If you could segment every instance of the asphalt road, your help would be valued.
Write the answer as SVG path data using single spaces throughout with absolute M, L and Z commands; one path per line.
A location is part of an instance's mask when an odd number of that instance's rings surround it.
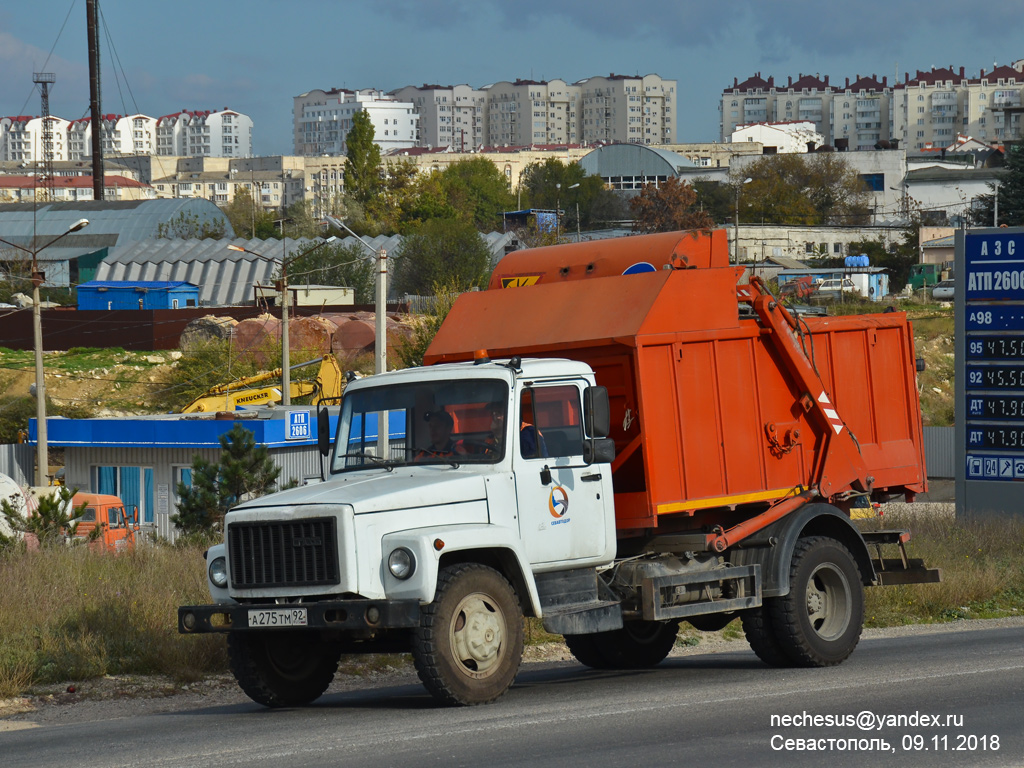
M 620 766 L 893 766 L 1024 766 L 1024 626 L 864 639 L 849 661 L 834 669 L 775 670 L 765 667 L 739 642 L 723 652 L 671 657 L 655 670 L 631 673 L 593 672 L 571 662 L 526 665 L 512 690 L 495 705 L 451 710 L 437 706 L 417 684 L 388 685 L 330 694 L 306 709 L 270 711 L 251 703 L 232 703 L 137 716 L 126 716 L 0 732 L 0 761 L 11 768 L 35 766 L 287 766 L 502 766 L 616 768 Z M 871 731 L 848 720 L 866 712 L 876 717 Z M 825 751 L 795 750 L 814 745 Z

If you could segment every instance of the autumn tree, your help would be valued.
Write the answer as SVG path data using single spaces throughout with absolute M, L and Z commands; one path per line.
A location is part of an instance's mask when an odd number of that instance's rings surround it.
M 741 222 L 757 222 L 798 226 L 842 225 L 868 224 L 871 220 L 867 186 L 858 174 L 836 153 L 821 152 L 810 154 L 789 153 L 764 156 L 744 167 L 742 174 L 752 180 L 743 184 L 739 202 L 738 215 Z
M 415 233 L 406 236 L 394 254 L 394 288 L 397 293 L 426 294 L 435 284 L 451 285 L 459 291 L 486 284 L 490 270 L 490 251 L 486 243 L 470 222 L 455 219 L 431 219 L 423 224 Z
M 691 186 L 673 177 L 657 186 L 648 183 L 630 203 L 634 216 L 634 227 L 637 231 L 650 233 L 709 228 L 714 224 L 712 218 L 705 212 L 695 208 L 696 193 Z
M 374 143 L 374 128 L 368 113 L 363 109 L 354 114 L 351 127 L 346 136 L 347 153 L 344 173 L 346 193 L 364 206 L 380 194 L 382 188 L 381 157 L 380 147 Z

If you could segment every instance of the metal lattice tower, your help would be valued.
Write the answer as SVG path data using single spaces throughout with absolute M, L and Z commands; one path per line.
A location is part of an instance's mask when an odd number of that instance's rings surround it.
M 50 120 L 49 105 L 49 86 L 55 83 L 55 73 L 33 73 L 33 82 L 40 87 L 41 96 L 42 139 L 43 193 L 40 197 L 38 179 L 35 191 L 35 198 L 40 199 L 52 200 L 54 196 L 53 145 L 52 125 Z

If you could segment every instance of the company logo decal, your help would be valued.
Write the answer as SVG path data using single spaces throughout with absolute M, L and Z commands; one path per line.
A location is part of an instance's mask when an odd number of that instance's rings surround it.
M 647 262 L 637 262 L 625 269 L 622 274 L 625 275 L 637 274 L 657 271 L 657 269 L 651 264 Z
M 569 518 L 566 517 L 569 506 L 568 494 L 564 488 L 560 486 L 554 486 L 549 495 L 548 505 L 550 514 L 555 520 L 552 525 L 568 522 Z
M 501 279 L 501 285 L 503 289 L 508 288 L 530 286 L 535 285 L 540 278 L 540 274 L 533 276 L 503 277 Z

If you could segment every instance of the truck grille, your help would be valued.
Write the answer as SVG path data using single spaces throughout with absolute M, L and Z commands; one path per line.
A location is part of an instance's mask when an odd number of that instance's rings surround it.
M 313 518 L 286 522 L 260 522 L 228 524 L 227 537 L 232 586 L 237 589 L 292 586 L 337 585 L 340 581 L 338 562 L 335 520 L 331 518 Z

